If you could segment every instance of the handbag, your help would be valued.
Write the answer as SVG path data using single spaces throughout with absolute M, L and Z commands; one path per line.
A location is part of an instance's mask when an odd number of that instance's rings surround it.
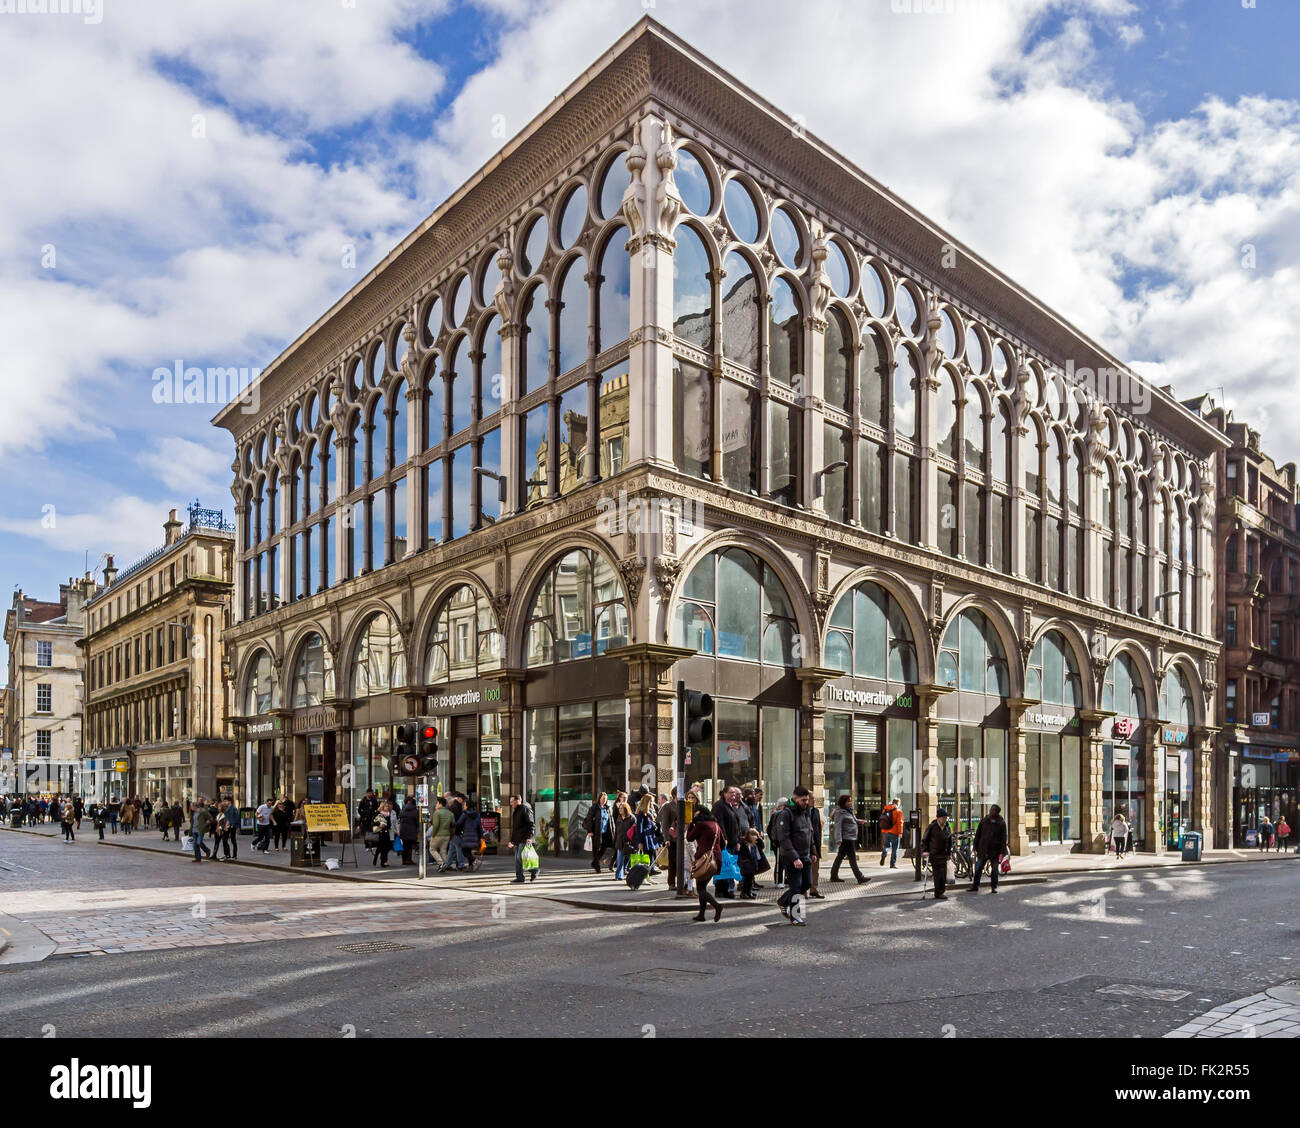
M 660 868 L 664 868 L 668 866 L 669 862 L 669 850 L 668 846 L 661 846 L 655 854 L 654 865 Z
M 379 835 L 372 833 L 366 833 L 363 839 L 363 846 L 367 849 L 377 849 L 379 842 Z
M 753 849 L 755 875 L 769 871 L 771 868 L 771 864 L 762 848 L 755 845 Z
M 1001 874 L 1005 875 L 1011 872 L 1011 863 L 1009 854 L 1004 854 L 1001 859 L 1000 864 L 1000 870 Z

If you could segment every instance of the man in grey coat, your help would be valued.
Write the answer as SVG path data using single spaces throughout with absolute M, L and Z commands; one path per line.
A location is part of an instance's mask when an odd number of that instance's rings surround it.
M 212 827 L 212 817 L 207 804 L 201 801 L 193 806 L 191 821 L 191 832 L 194 855 L 194 862 L 200 862 L 203 856 L 211 857 L 212 853 L 204 841 L 204 837 Z

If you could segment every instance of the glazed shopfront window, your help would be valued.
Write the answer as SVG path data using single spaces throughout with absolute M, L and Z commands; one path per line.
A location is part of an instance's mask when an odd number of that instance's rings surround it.
M 1076 736 L 1048 733 L 1026 733 L 1025 797 L 1027 830 L 1030 843 L 1042 845 L 1067 843 L 1078 838 L 1080 831 L 1081 796 L 1080 787 L 1080 738 Z
M 874 849 L 881 842 L 877 817 L 890 798 L 898 799 L 905 818 L 916 805 L 916 781 L 914 758 L 916 725 L 914 719 L 860 715 L 829 710 L 825 716 L 825 770 L 824 833 L 829 843 L 829 818 L 841 794 L 852 795 L 855 815 L 866 822 L 866 828 L 860 828 L 859 842 Z
M 626 787 L 626 699 L 621 698 L 531 709 L 526 714 L 525 755 L 525 800 L 533 806 L 537 827 L 536 844 L 540 852 L 556 855 L 578 856 L 584 853 L 586 832 L 583 824 L 598 788 L 611 795 Z

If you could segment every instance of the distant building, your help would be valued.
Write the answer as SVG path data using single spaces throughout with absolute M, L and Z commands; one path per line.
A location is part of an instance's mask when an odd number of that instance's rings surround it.
M 1222 726 L 1218 787 L 1231 793 L 1234 844 L 1240 845 L 1266 815 L 1275 822 L 1283 813 L 1294 826 L 1300 777 L 1300 527 L 1297 523 L 1297 479 L 1295 463 L 1279 466 L 1261 448 L 1259 432 L 1233 419 L 1231 413 L 1209 404 L 1204 417 L 1233 443 L 1220 465 L 1217 531 L 1217 588 L 1221 593 L 1215 632 L 1224 642 L 1219 664 Z M 1226 835 L 1216 845 L 1229 846 Z
M 164 544 L 120 574 L 110 558 L 104 573 L 104 586 L 87 605 L 85 634 L 81 642 L 87 669 L 87 713 L 84 785 L 85 796 L 135 796 L 176 800 L 234 794 L 234 744 L 226 738 L 227 684 L 222 672 L 223 632 L 228 624 L 232 589 L 234 537 L 219 512 L 190 506 L 188 527 L 182 524 L 173 508 L 164 527 Z
M 90 576 L 60 585 L 58 602 L 33 599 L 17 590 L 5 618 L 4 637 L 9 649 L 8 682 L 4 748 L 13 752 L 12 790 L 37 794 L 73 791 L 77 785 L 82 717 L 83 669 L 77 642 L 81 634 L 85 600 L 96 590 Z

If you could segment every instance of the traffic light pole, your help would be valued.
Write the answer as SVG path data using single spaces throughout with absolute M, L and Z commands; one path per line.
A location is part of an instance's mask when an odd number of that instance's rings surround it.
M 685 813 L 687 804 L 685 791 L 686 785 L 685 759 L 686 755 L 686 688 L 684 680 L 679 680 L 677 690 L 677 746 L 675 760 L 680 762 L 677 777 L 677 842 L 670 847 L 677 852 L 677 886 L 676 893 L 680 896 L 685 894 L 686 879 L 685 870 L 685 848 L 686 836 Z

